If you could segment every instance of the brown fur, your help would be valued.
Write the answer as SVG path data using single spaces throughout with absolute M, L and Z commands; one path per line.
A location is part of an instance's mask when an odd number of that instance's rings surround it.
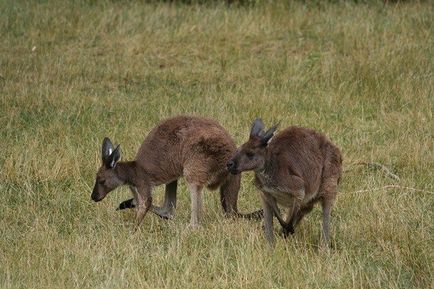
M 201 208 L 201 189 L 206 186 L 210 189 L 220 188 L 222 206 L 227 214 L 243 216 L 237 212 L 237 200 L 240 183 L 240 177 L 231 175 L 226 171 L 226 164 L 236 149 L 235 143 L 227 131 L 216 122 L 207 118 L 187 116 L 178 116 L 164 121 L 151 130 L 141 146 L 134 161 L 128 162 L 115 162 L 115 167 L 111 167 L 114 152 L 108 155 L 103 145 L 103 164 L 97 174 L 95 187 L 91 198 L 96 201 L 102 200 L 108 192 L 120 185 L 126 184 L 131 187 L 137 206 L 137 223 L 139 224 L 152 205 L 152 190 L 155 186 L 166 184 L 166 193 L 170 184 L 174 186 L 175 200 L 176 202 L 176 180 L 180 177 L 184 176 L 192 195 L 192 226 L 198 226 L 198 215 Z M 106 150 L 110 152 L 111 141 L 105 139 L 104 143 L 109 143 Z
M 205 118 L 181 116 L 166 120 L 153 129 L 145 139 L 136 156 L 136 162 L 147 174 L 152 185 L 156 186 L 167 183 L 180 177 L 184 176 L 187 182 L 203 186 L 212 185 L 217 188 L 228 174 L 225 168 L 227 162 L 236 148 L 232 139 L 228 133 L 219 125 L 215 121 Z
M 284 234 L 293 233 L 295 227 L 307 213 L 311 211 L 315 203 L 321 202 L 323 209 L 323 238 L 327 245 L 329 240 L 329 223 L 330 211 L 336 197 L 338 184 L 342 173 L 342 158 L 339 150 L 326 136 L 311 129 L 292 126 L 282 131 L 272 138 L 275 128 L 264 133 L 262 120 L 256 120 L 252 127 L 252 131 L 248 142 L 242 145 L 228 165 L 229 169 L 235 174 L 247 170 L 255 170 L 255 185 L 261 190 L 265 219 L 265 228 L 267 238 L 272 244 L 274 240 L 271 227 L 273 214 L 277 217 L 283 228 Z M 288 212 L 285 221 L 280 215 L 277 204 L 287 208 Z

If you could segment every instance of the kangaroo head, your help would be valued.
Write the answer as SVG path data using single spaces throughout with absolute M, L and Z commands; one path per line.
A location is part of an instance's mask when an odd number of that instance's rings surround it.
M 277 124 L 265 132 L 264 129 L 264 124 L 261 119 L 258 118 L 253 122 L 250 134 L 249 140 L 240 147 L 236 152 L 232 159 L 227 163 L 227 170 L 233 174 L 237 174 L 243 171 L 255 170 L 259 170 L 263 168 L 265 163 L 266 151 L 268 143 L 273 136 L 277 128 Z
M 102 164 L 98 171 L 96 176 L 96 180 L 93 191 L 91 195 L 92 200 L 98 202 L 105 198 L 106 195 L 117 187 L 123 184 L 118 175 L 116 168 L 117 163 L 120 158 L 120 149 L 118 145 L 114 150 L 113 145 L 109 138 L 105 137 L 102 146 Z

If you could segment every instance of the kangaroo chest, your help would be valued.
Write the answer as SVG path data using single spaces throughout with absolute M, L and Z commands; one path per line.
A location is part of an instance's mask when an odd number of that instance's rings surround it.
M 275 199 L 278 204 L 282 206 L 287 207 L 291 205 L 292 198 L 292 194 L 285 188 L 279 186 L 278 182 L 274 180 L 266 174 L 256 173 L 255 176 L 255 186 L 262 191 L 270 195 Z

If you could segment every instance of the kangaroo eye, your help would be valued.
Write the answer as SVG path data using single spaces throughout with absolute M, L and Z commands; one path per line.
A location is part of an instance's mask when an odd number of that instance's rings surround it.
M 251 152 L 246 152 L 246 156 L 251 159 L 252 157 L 253 159 L 254 154 Z

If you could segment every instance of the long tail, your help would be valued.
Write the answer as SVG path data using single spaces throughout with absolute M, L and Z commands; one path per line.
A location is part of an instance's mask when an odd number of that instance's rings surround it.
M 241 176 L 239 175 L 228 175 L 227 180 L 221 185 L 220 190 L 221 204 L 224 211 L 227 216 L 233 216 L 246 219 L 253 220 L 259 220 L 263 218 L 263 209 L 259 210 L 249 213 L 240 213 L 237 206 L 238 198 L 238 193 L 240 188 Z

